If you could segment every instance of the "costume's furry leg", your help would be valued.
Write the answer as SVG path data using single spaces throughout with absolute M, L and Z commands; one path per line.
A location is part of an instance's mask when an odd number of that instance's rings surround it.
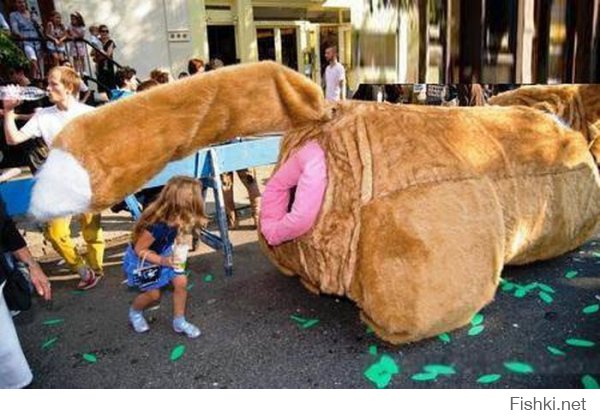
M 310 80 L 297 72 L 271 62 L 261 63 L 234 66 L 192 77 L 147 91 L 108 105 L 75 119 L 65 127 L 55 139 L 54 148 L 39 174 L 33 193 L 30 211 L 36 217 L 46 219 L 86 211 L 99 211 L 122 199 L 139 188 L 170 161 L 180 159 L 202 147 L 235 137 L 283 130 L 327 119 L 322 90 Z

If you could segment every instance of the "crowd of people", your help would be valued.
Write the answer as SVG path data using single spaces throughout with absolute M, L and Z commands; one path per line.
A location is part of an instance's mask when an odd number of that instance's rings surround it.
M 514 89 L 519 86 L 512 84 L 498 84 L 492 85 L 476 83 L 472 84 L 449 84 L 445 85 L 429 84 L 361 84 L 354 94 L 352 99 L 403 104 L 434 105 L 447 106 L 485 106 L 491 97 L 508 90 Z
M 46 23 L 42 22 L 36 10 L 30 9 L 25 0 L 15 0 L 14 6 L 15 10 L 6 17 L 0 14 L 0 30 L 8 32 L 25 54 L 31 69 L 31 75 L 34 80 L 42 80 L 48 69 L 59 65 L 67 59 L 80 75 L 87 73 L 88 77 L 94 75 L 101 90 L 106 91 L 114 87 L 114 76 L 115 70 L 113 56 L 116 44 L 110 37 L 109 28 L 103 24 L 86 26 L 84 18 L 80 12 L 74 11 L 69 14 L 69 24 L 65 23 L 61 14 L 56 11 L 52 12 Z M 90 58 L 96 65 L 88 64 Z

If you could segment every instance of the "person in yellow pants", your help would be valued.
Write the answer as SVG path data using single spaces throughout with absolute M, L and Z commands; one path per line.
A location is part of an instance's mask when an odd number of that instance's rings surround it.
M 13 146 L 41 137 L 50 149 L 55 136 L 71 120 L 81 115 L 94 111 L 92 107 L 80 103 L 75 96 L 79 91 L 81 80 L 79 76 L 72 68 L 61 66 L 50 69 L 47 78 L 48 84 L 47 91 L 50 101 L 55 105 L 39 109 L 20 130 L 15 123 L 16 119 L 15 108 L 21 102 L 16 98 L 4 98 L 3 103 L 4 117 L 3 126 L 7 144 Z M 94 287 L 102 277 L 102 262 L 104 251 L 104 242 L 100 222 L 100 214 L 86 214 L 81 217 L 83 236 L 88 246 L 87 265 L 77 253 L 73 242 L 70 236 L 70 218 L 62 218 L 51 221 L 46 228 L 45 236 L 73 270 L 79 274 L 81 278 L 77 288 L 86 289 Z
M 83 237 L 87 246 L 87 252 L 85 260 L 79 254 L 71 237 L 71 228 L 70 230 L 71 217 L 60 218 L 50 221 L 46 226 L 44 234 L 46 238 L 65 261 L 71 270 L 79 274 L 82 278 L 77 288 L 84 289 L 88 289 L 94 287 L 103 276 L 103 262 L 105 243 L 101 226 L 101 214 L 84 214 L 79 217 Z

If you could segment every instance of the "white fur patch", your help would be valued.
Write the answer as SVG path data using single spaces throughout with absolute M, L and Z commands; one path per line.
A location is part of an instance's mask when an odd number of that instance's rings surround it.
M 92 197 L 89 175 L 85 168 L 69 153 L 60 149 L 52 149 L 46 161 L 42 166 L 35 178 L 29 210 L 30 214 L 41 220 L 46 220 L 64 216 L 84 213 L 88 210 Z

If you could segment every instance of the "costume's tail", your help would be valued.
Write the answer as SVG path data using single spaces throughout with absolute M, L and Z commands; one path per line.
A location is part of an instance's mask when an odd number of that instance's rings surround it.
M 573 84 L 569 85 L 542 85 L 526 86 L 503 93 L 490 99 L 489 105 L 508 106 L 521 105 L 535 108 L 557 116 L 563 124 L 583 134 L 588 142 L 589 148 L 597 163 L 600 163 L 600 85 L 596 84 L 579 85 Z
M 205 146 L 236 137 L 285 130 L 328 118 L 322 91 L 319 87 L 303 75 L 273 62 L 263 62 L 229 67 L 164 85 L 105 106 L 75 119 L 66 126 L 55 139 L 53 148 L 38 175 L 33 191 L 30 211 L 36 218 L 45 219 L 88 211 L 99 211 L 119 201 L 142 186 L 171 161 L 180 159 Z

